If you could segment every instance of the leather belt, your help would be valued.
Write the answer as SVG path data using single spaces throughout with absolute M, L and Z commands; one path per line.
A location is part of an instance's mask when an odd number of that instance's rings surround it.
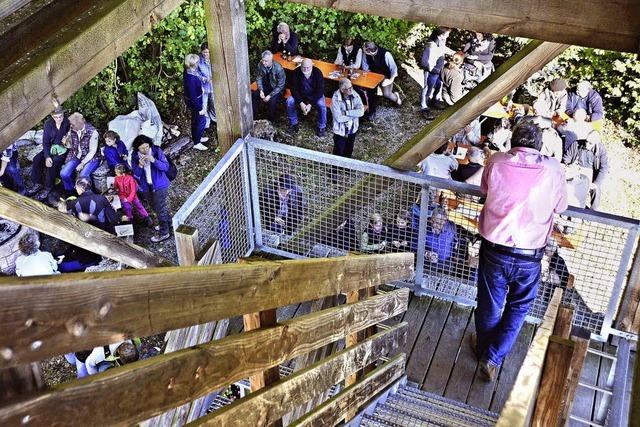
M 494 243 L 483 238 L 483 243 L 490 247 L 497 252 L 509 255 L 517 255 L 529 257 L 537 259 L 541 259 L 544 254 L 545 247 L 534 249 L 526 249 L 501 245 Z

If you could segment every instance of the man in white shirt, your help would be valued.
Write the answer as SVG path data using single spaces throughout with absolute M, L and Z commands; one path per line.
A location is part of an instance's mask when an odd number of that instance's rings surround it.
M 27 233 L 19 239 L 18 248 L 21 254 L 16 260 L 16 275 L 21 277 L 32 276 L 50 275 L 58 273 L 58 265 L 50 252 L 46 252 L 40 251 L 40 242 L 36 233 Z

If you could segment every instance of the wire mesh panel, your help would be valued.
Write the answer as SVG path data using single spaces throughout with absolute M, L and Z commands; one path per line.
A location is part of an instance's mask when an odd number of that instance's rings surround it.
M 248 170 L 243 150 L 243 141 L 238 141 L 224 157 L 174 216 L 173 221 L 174 229 L 183 224 L 193 227 L 198 230 L 199 242 L 201 246 L 205 244 L 212 239 L 218 240 L 220 244 L 223 263 L 234 262 L 239 258 L 246 256 L 253 251 L 253 226 L 251 221 Z

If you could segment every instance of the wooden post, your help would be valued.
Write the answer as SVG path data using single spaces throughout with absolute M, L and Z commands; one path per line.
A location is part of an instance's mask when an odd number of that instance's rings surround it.
M 200 247 L 197 229 L 185 225 L 181 225 L 175 230 L 176 250 L 180 267 L 181 266 L 191 266 L 196 264 L 196 254 L 200 251 L 199 246 Z
M 576 334 L 571 337 L 572 342 L 574 343 L 573 356 L 571 360 L 570 371 L 567 381 L 567 386 L 565 390 L 565 400 L 566 404 L 564 405 L 560 423 L 561 426 L 568 425 L 569 417 L 580 378 L 589 345 L 590 335 L 590 331 L 583 328 L 577 328 Z
M 640 330 L 640 246 L 636 250 L 630 273 L 617 315 L 616 327 L 621 330 L 633 333 L 638 334 Z
M 534 73 L 569 47 L 569 45 L 532 40 L 517 53 L 510 58 L 486 79 L 452 106 L 448 108 L 432 122 L 407 142 L 383 163 L 389 166 L 405 170 L 411 170 L 419 163 L 465 126 L 478 117 L 491 106 L 524 82 Z
M 553 333 L 554 335 L 565 339 L 569 339 L 571 332 L 574 311 L 572 307 L 564 304 L 562 304 L 559 309 Z
M 640 427 L 640 358 L 636 356 L 633 381 L 632 388 L 632 392 L 630 402 L 630 410 L 629 415 L 630 427 Z
M 217 116 L 217 127 L 218 143 L 222 153 L 226 152 L 235 142 L 239 138 L 245 137 L 250 131 L 253 125 L 253 120 L 250 87 L 250 78 L 247 35 L 244 0 L 205 0 L 204 4 L 207 32 L 212 61 L 212 70 L 216 112 Z

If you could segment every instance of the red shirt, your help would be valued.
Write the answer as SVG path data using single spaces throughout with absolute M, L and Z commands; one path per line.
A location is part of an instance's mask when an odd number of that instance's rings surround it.
M 134 177 L 130 175 L 125 174 L 125 175 L 116 176 L 115 179 L 114 185 L 118 193 L 118 195 L 121 200 L 125 200 L 130 203 L 137 198 L 137 183 Z
M 554 214 L 563 212 L 568 207 L 566 184 L 564 169 L 556 159 L 541 155 L 539 151 L 530 148 L 516 147 L 505 153 L 497 153 L 490 157 L 484 169 L 481 184 L 481 192 L 487 196 L 479 220 L 479 231 L 484 238 L 496 244 L 525 249 L 537 249 L 545 246 L 552 229 Z

